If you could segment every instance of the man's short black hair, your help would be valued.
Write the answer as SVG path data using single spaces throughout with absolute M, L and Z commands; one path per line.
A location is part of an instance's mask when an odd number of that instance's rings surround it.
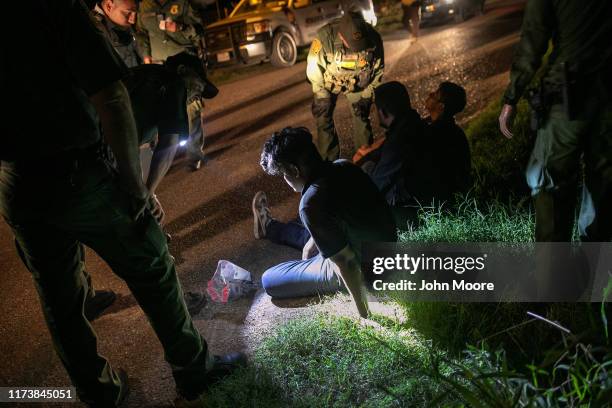
M 462 111 L 466 105 L 466 93 L 464 88 L 457 84 L 446 81 L 448 82 L 443 82 L 439 85 L 440 95 L 440 99 L 445 107 L 444 111 L 447 116 L 453 116 Z
M 395 81 L 391 81 L 380 85 L 375 89 L 374 94 L 375 94 L 374 101 L 377 107 L 382 110 L 387 114 L 394 116 L 396 118 L 405 115 L 411 108 L 411 103 L 409 94 L 405 86 L 399 82 Z
M 265 142 L 261 156 L 260 165 L 267 174 L 274 175 L 278 175 L 282 174 L 282 168 L 288 165 L 303 166 L 315 165 L 323 160 L 312 141 L 312 135 L 308 129 L 304 127 L 286 127 L 280 131 L 276 132 Z

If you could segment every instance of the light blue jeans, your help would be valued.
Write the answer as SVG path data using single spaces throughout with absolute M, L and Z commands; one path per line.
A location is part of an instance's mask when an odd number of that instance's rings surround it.
M 329 259 L 325 259 L 319 254 L 306 260 L 294 260 L 282 263 L 267 270 L 262 277 L 262 285 L 268 295 L 275 298 L 288 298 L 308 296 L 321 295 L 337 292 L 345 288 L 339 277 L 339 268 Z

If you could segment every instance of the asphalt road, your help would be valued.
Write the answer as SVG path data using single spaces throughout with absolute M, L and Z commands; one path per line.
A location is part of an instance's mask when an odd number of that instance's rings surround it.
M 305 62 L 288 69 L 274 69 L 221 86 L 219 96 L 206 104 L 206 153 L 212 160 L 198 172 L 189 172 L 180 158 L 160 187 L 158 194 L 167 214 L 166 230 L 172 234 L 171 251 L 176 258 L 179 275 L 186 290 L 204 290 L 220 259 L 229 260 L 249 270 L 257 278 L 272 264 L 299 256 L 298 252 L 253 238 L 251 199 L 258 190 L 267 191 L 275 217 L 285 220 L 295 217 L 299 197 L 283 181 L 264 175 L 258 164 L 261 146 L 271 133 L 285 126 L 306 126 L 314 131 L 314 122 L 310 113 L 311 93 L 305 78 Z M 451 24 L 424 29 L 420 40 L 410 47 L 405 31 L 384 36 L 386 56 L 386 80 L 399 80 L 408 86 L 414 105 L 422 112 L 424 98 L 442 80 L 452 80 L 464 86 L 468 94 L 468 106 L 459 123 L 464 123 L 497 95 L 506 84 L 514 46 L 518 40 L 523 4 L 519 1 L 499 1 L 488 7 L 486 14 L 459 24 Z M 21 263 L 13 247 L 12 234 L 4 222 L 0 222 L 0 349 L 4 358 L 0 368 L 0 386 L 68 386 L 70 382 L 53 350 L 30 275 Z M 100 350 L 115 366 L 125 368 L 130 375 L 132 390 L 127 406 L 163 406 L 171 403 L 175 395 L 171 374 L 163 359 L 162 350 L 143 314 L 123 282 L 114 276 L 106 265 L 90 251 L 86 259 L 98 288 L 111 288 L 119 294 L 119 299 L 109 312 L 92 324 L 98 333 Z M 251 352 L 260 337 L 278 322 L 305 311 L 303 302 L 275 304 L 261 290 L 254 295 L 229 306 L 210 305 L 195 318 L 196 325 L 204 334 L 214 354 L 237 349 Z M 350 116 L 345 99 L 340 97 L 335 116 L 344 157 L 351 155 Z

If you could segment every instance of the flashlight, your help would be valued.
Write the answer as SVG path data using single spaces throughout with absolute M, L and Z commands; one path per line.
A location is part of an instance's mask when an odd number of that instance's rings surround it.
M 179 146 L 183 147 L 184 146 L 188 143 L 187 142 L 186 140 L 183 140 L 179 142 Z

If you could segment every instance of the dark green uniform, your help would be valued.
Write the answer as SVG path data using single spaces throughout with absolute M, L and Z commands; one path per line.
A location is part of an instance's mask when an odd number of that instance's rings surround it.
M 6 42 L 4 50 L 6 56 L 0 62 L 2 72 L 10 81 L 2 81 L 2 95 L 11 102 L 2 109 L 10 120 L 3 121 L 0 142 L 0 212 L 12 229 L 19 255 L 34 278 L 43 311 L 55 348 L 81 399 L 93 406 L 114 407 L 124 385 L 106 359 L 97 353 L 97 336 L 83 314 L 86 286 L 82 278 L 81 243 L 93 248 L 126 283 L 147 316 L 161 343 L 179 389 L 185 395 L 196 395 L 204 389 L 210 362 L 206 343 L 194 326 L 183 301 L 182 291 L 163 233 L 154 218 L 148 213 L 135 222 L 132 217 L 131 198 L 119 189 L 112 173 L 100 154 L 102 149 L 97 114 L 88 97 L 121 79 L 125 71 L 102 32 L 95 28 L 88 11 L 80 1 L 31 0 L 20 5 L 31 25 L 22 35 L 22 41 L 41 45 L 35 54 L 18 42 Z M 1 26 L 1 34 L 6 37 L 20 28 L 17 19 Z M 27 106 L 45 104 L 34 122 Z
M 371 26 L 367 25 L 367 31 L 361 34 L 368 40 L 369 46 L 364 50 L 357 52 L 349 50 L 338 36 L 339 19 L 320 29 L 310 48 L 307 65 L 307 76 L 312 85 L 314 96 L 312 111 L 317 124 L 317 147 L 323 158 L 333 161 L 339 158 L 339 148 L 338 137 L 333 120 L 333 116 L 338 94 L 345 94 L 351 106 L 354 142 L 356 148 L 372 142 L 372 132 L 369 117 L 374 88 L 381 83 L 384 66 L 384 51 L 381 37 Z
M 157 63 L 164 62 L 167 58 L 185 51 L 198 55 L 203 55 L 202 44 L 202 23 L 195 13 L 189 0 L 144 0 L 140 2 L 137 23 L 137 38 L 140 49 L 144 57 L 150 56 Z M 191 157 L 196 161 L 202 156 L 202 149 L 204 145 L 204 130 L 202 124 L 202 116 L 203 102 L 202 98 L 195 98 L 187 104 L 187 111 L 189 118 L 189 130 L 190 142 L 188 148 Z M 180 25 L 180 30 L 174 33 L 159 29 L 160 20 L 166 20 L 170 19 Z
M 96 3 L 93 13 L 95 19 L 99 22 L 101 27 L 106 33 L 113 46 L 121 58 L 128 68 L 131 68 L 139 65 L 143 63 L 142 56 L 138 49 L 134 31 L 131 27 L 121 27 L 111 21 L 100 7 Z
M 608 0 L 595 0 L 582 2 L 571 0 L 529 0 L 526 7 L 520 42 L 511 71 L 511 82 L 505 94 L 505 103 L 515 105 L 533 78 L 551 41 L 553 48 L 543 80 L 545 107 L 527 172 L 527 180 L 535 200 L 536 212 L 536 240 L 541 241 L 567 241 L 571 239 L 575 213 L 576 190 L 580 172 L 580 159 L 584 156 L 585 178 L 579 221 L 579 230 L 582 238 L 598 241 L 612 240 L 612 130 L 611 75 L 612 3 Z

